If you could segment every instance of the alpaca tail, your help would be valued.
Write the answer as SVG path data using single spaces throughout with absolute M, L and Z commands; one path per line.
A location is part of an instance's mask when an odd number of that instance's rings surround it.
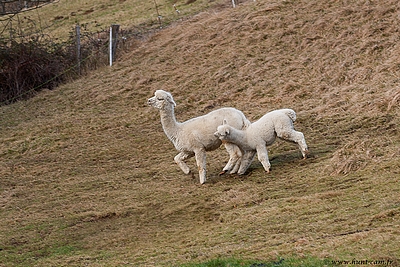
M 283 110 L 286 115 L 294 122 L 296 121 L 296 114 L 294 110 L 290 109 L 285 109 Z

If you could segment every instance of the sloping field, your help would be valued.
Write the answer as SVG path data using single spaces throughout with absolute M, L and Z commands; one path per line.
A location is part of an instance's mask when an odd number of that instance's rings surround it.
M 171 21 L 184 19 L 188 16 L 207 8 L 219 8 L 231 6 L 230 2 L 222 0 L 192 0 L 182 1 L 156 0 L 149 1 L 135 0 L 120 0 L 116 1 L 98 0 L 58 0 L 42 7 L 21 13 L 16 16 L 5 16 L 0 19 L 0 37 L 10 38 L 10 33 L 15 37 L 20 35 L 27 36 L 32 33 L 39 35 L 40 33 L 45 35 L 45 37 L 52 41 L 57 38 L 64 41 L 71 35 L 75 36 L 75 25 L 78 24 L 82 26 L 82 32 L 88 32 L 92 33 L 106 31 L 112 23 L 121 25 L 121 33 L 125 36 L 130 36 L 129 32 L 135 35 L 151 28 L 157 28 L 168 25 Z M 6 19 L 11 17 L 14 18 L 12 24 Z
M 31 100 L 0 108 L 0 266 L 177 266 L 183 263 L 230 257 L 267 261 L 279 259 L 311 257 L 323 260 L 381 260 L 399 267 L 400 249 L 400 135 L 398 130 L 400 111 L 400 4 L 393 0 L 369 1 L 310 0 L 288 1 L 248 1 L 235 9 L 210 9 L 136 42 L 131 50 L 111 68 L 105 68 L 77 81 L 40 94 Z M 227 153 L 222 149 L 208 153 L 208 182 L 204 185 L 199 184 L 194 159 L 188 160 L 195 176 L 184 175 L 173 161 L 176 151 L 163 133 L 158 111 L 147 106 L 146 101 L 159 88 L 172 92 L 175 98 L 177 119 L 181 121 L 203 114 L 220 107 L 231 106 L 239 108 L 252 122 L 270 110 L 285 107 L 293 108 L 297 113 L 296 129 L 304 133 L 312 156 L 304 161 L 295 145 L 278 140 L 269 150 L 272 172 L 267 175 L 256 159 L 245 176 L 217 175 L 227 161 Z

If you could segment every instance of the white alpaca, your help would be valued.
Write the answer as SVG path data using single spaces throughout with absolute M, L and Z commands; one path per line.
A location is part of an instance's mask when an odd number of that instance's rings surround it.
M 241 164 L 238 173 L 240 175 L 244 174 L 250 165 L 254 157 L 256 152 L 259 160 L 262 164 L 266 172 L 270 172 L 270 163 L 268 158 L 268 154 L 266 146 L 272 145 L 277 137 L 287 141 L 297 143 L 304 159 L 305 159 L 308 153 L 308 149 L 304 137 L 303 133 L 294 130 L 293 122 L 296 120 L 296 113 L 291 109 L 280 109 L 268 113 L 252 124 L 245 130 L 240 130 L 224 121 L 224 124 L 217 127 L 217 132 L 214 133 L 220 140 L 230 142 L 238 145 L 242 152 L 243 156 Z
M 211 112 L 205 115 L 188 120 L 184 122 L 177 122 L 174 113 L 174 108 L 176 105 L 171 94 L 162 90 L 157 90 L 152 98 L 148 99 L 148 105 L 152 106 L 160 110 L 161 124 L 166 135 L 180 153 L 175 156 L 174 160 L 186 175 L 191 172 L 185 161 L 189 158 L 195 156 L 199 172 L 200 183 L 203 184 L 206 180 L 206 151 L 210 151 L 219 148 L 222 143 L 220 139 L 214 136 L 215 129 L 225 120 L 231 125 L 239 129 L 243 129 L 250 125 L 250 121 L 248 121 L 242 112 L 233 108 L 222 108 Z M 232 169 L 237 171 L 240 165 L 242 155 L 240 150 L 236 145 L 229 143 L 223 142 L 230 156 L 229 161 L 223 171 Z

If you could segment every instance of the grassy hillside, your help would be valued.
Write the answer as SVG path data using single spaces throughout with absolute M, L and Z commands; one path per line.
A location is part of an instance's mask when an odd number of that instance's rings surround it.
M 210 1 L 204 0 L 173 1 L 165 0 L 154 0 L 150 1 L 132 0 L 106 1 L 108 0 L 87 0 L 83 1 L 77 0 L 59 0 L 43 7 L 19 14 L 14 20 L 13 25 L 7 25 L 6 19 L 2 26 L 7 30 L 0 32 L 0 35 L 5 34 L 6 38 L 10 37 L 8 27 L 13 26 L 14 30 L 18 29 L 17 33 L 24 33 L 25 35 L 31 32 L 37 33 L 37 30 L 47 35 L 65 40 L 74 29 L 76 24 L 83 25 L 85 29 L 91 32 L 101 31 L 109 29 L 111 24 L 119 24 L 126 37 L 128 30 L 134 34 L 139 34 L 152 28 L 160 28 L 159 14 L 161 18 L 161 26 L 165 27 L 173 21 L 184 19 L 188 16 L 195 14 L 206 8 L 221 8 L 229 6 L 229 2 L 221 0 Z
M 296 259 L 292 266 L 304 266 L 316 260 L 390 260 L 390 266 L 399 266 L 400 250 L 400 136 L 398 130 L 400 110 L 400 58 L 399 5 L 395 0 L 369 1 L 309 0 L 289 1 L 248 1 L 235 9 L 209 9 L 135 43 L 132 49 L 111 68 L 105 68 L 55 90 L 42 92 L 33 99 L 0 108 L 0 266 L 177 266 L 181 264 L 203 262 L 219 258 L 237 258 L 250 262 L 271 262 L 280 259 Z M 224 106 L 233 106 L 243 111 L 250 120 L 255 120 L 268 111 L 288 106 L 297 111 L 296 129 L 303 132 L 310 147 L 311 157 L 304 161 L 295 145 L 278 140 L 270 149 L 272 173 L 266 174 L 258 160 L 254 161 L 248 174 L 241 177 L 235 175 L 217 176 L 227 160 L 227 153 L 222 149 L 208 153 L 208 182 L 204 185 L 199 185 L 194 160 L 188 160 L 195 176 L 184 175 L 172 160 L 177 153 L 162 131 L 158 112 L 145 104 L 158 88 L 171 91 L 177 104 L 176 115 L 180 122 Z

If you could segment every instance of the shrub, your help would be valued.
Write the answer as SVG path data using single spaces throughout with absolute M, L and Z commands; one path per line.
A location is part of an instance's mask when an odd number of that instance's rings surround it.
M 92 37 L 93 34 L 86 32 L 80 38 L 84 38 L 81 43 L 81 62 L 79 72 L 77 64 L 76 36 L 72 33 L 68 42 L 58 43 L 53 42 L 47 38 L 40 37 L 20 38 L 18 42 L 14 40 L 8 41 L 0 41 L 0 105 L 8 104 L 23 99 L 27 99 L 42 89 L 52 89 L 68 79 L 76 78 L 80 73 L 97 68 L 98 66 L 107 64 L 108 40 L 97 39 Z
M 14 42 L 8 46 L 2 46 L 0 49 L 0 103 L 7 103 L 15 101 L 19 99 L 27 98 L 39 90 L 45 88 L 51 89 L 65 79 L 63 72 L 65 68 L 71 64 L 71 60 L 61 46 L 44 44 L 30 40 L 32 41 L 18 43 Z

